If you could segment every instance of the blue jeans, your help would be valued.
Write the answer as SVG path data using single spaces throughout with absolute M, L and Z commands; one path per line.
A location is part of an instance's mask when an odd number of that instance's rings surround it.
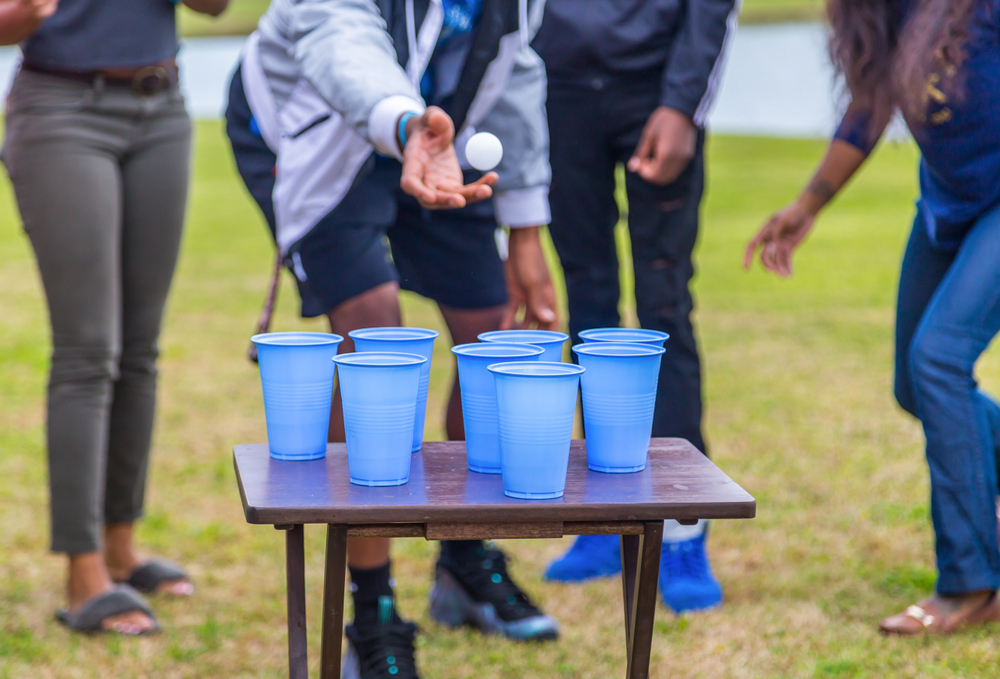
M 1000 550 L 998 546 L 996 504 L 998 484 L 996 447 L 1000 444 L 1000 407 L 979 389 L 973 373 L 975 362 L 1000 329 L 1000 206 L 978 219 L 956 252 L 937 249 L 930 243 L 922 218 L 918 216 L 903 259 L 897 310 L 895 395 L 900 405 L 922 422 L 926 438 L 926 453 L 931 479 L 931 515 L 936 535 L 937 591 L 946 596 L 1000 588 Z

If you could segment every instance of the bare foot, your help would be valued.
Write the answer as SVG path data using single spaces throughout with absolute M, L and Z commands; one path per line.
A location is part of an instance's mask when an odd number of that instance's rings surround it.
M 133 537 L 133 523 L 110 524 L 105 527 L 105 560 L 109 574 L 114 581 L 119 582 L 127 581 L 133 571 L 144 563 L 138 556 L 134 548 Z M 156 593 L 181 597 L 190 596 L 194 593 L 194 586 L 187 578 L 162 582 L 157 586 Z
M 106 568 L 100 551 L 69 555 L 69 573 L 67 586 L 70 612 L 75 613 L 91 600 L 112 590 L 114 585 Z M 155 628 L 155 623 L 150 617 L 138 610 L 106 618 L 102 623 L 105 630 L 132 635 L 142 634 Z

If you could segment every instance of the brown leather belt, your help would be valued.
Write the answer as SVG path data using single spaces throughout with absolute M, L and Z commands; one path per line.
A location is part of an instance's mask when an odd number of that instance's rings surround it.
M 115 69 L 81 72 L 47 68 L 26 62 L 20 67 L 26 71 L 45 74 L 90 84 L 100 81 L 108 85 L 127 86 L 137 95 L 150 96 L 178 85 L 178 70 L 175 62 L 172 60 L 165 62 L 133 69 Z

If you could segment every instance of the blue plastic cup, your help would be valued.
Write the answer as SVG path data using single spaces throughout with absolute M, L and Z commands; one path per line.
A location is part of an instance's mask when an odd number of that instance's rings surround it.
M 612 327 L 614 328 L 599 328 L 582 331 L 579 336 L 585 343 L 602 342 L 627 343 L 638 343 L 662 347 L 669 337 L 668 333 L 652 330 Z
M 522 344 L 473 343 L 454 346 L 451 351 L 456 355 L 461 392 L 468 467 L 471 471 L 482 473 L 501 474 L 501 462 L 498 429 L 496 392 L 494 378 L 487 368 L 491 365 L 510 362 L 537 361 L 544 351 L 540 346 Z
M 335 365 L 330 361 L 336 354 L 343 337 L 333 334 L 307 332 L 280 332 L 255 335 L 251 338 L 257 349 L 270 454 L 273 458 L 281 460 L 311 460 L 323 458 L 326 454 Z
M 434 340 L 440 335 L 437 331 L 427 329 L 399 327 L 380 327 L 355 330 L 348 333 L 355 343 L 355 351 L 360 352 L 385 352 L 413 354 L 427 358 L 421 370 L 416 416 L 412 438 L 411 452 L 420 451 L 423 439 L 427 397 Z
M 562 348 L 568 337 L 565 333 L 540 330 L 516 329 L 514 330 L 504 330 L 485 332 L 478 335 L 478 339 L 482 342 L 497 343 L 506 343 L 529 344 L 541 347 L 544 351 L 539 360 L 546 362 L 562 362 Z
M 582 378 L 582 400 L 588 463 L 589 470 L 608 473 L 626 473 L 642 471 L 645 467 L 650 441 L 661 357 L 665 351 L 662 347 L 636 343 L 594 342 L 573 346 L 578 362 L 587 369 Z
M 562 497 L 565 489 L 574 416 L 580 377 L 585 369 L 579 365 L 551 362 L 514 362 L 489 365 L 488 370 L 494 375 L 497 397 L 499 439 L 501 455 L 502 479 L 505 495 L 522 499 L 552 499 Z
M 343 409 L 350 483 L 363 486 L 393 486 L 405 484 L 409 477 L 413 431 L 418 409 L 418 398 L 422 367 L 429 362 L 425 357 L 412 354 L 381 352 L 346 353 L 333 359 L 337 366 Z

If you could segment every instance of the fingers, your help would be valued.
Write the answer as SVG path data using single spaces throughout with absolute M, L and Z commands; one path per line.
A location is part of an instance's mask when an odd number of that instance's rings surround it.
M 539 288 L 529 289 L 528 294 L 528 302 L 526 308 L 525 319 L 526 323 L 534 321 L 539 329 L 546 330 L 555 329 L 558 324 L 558 316 L 555 310 L 555 300 L 554 291 L 550 285 L 544 285 Z
M 516 317 L 520 307 L 519 301 L 511 298 L 505 307 L 498 330 L 507 330 L 514 329 L 515 325 Z
M 408 194 L 414 196 L 423 206 L 434 204 L 438 201 L 437 193 L 423 182 L 423 178 L 420 169 L 415 165 L 407 161 L 403 163 L 403 168 L 400 183 L 401 188 Z
M 654 136 L 650 131 L 648 125 L 643 131 L 641 138 L 632 156 L 627 163 L 627 169 L 632 172 L 639 173 L 645 161 L 653 156 L 655 145 Z

